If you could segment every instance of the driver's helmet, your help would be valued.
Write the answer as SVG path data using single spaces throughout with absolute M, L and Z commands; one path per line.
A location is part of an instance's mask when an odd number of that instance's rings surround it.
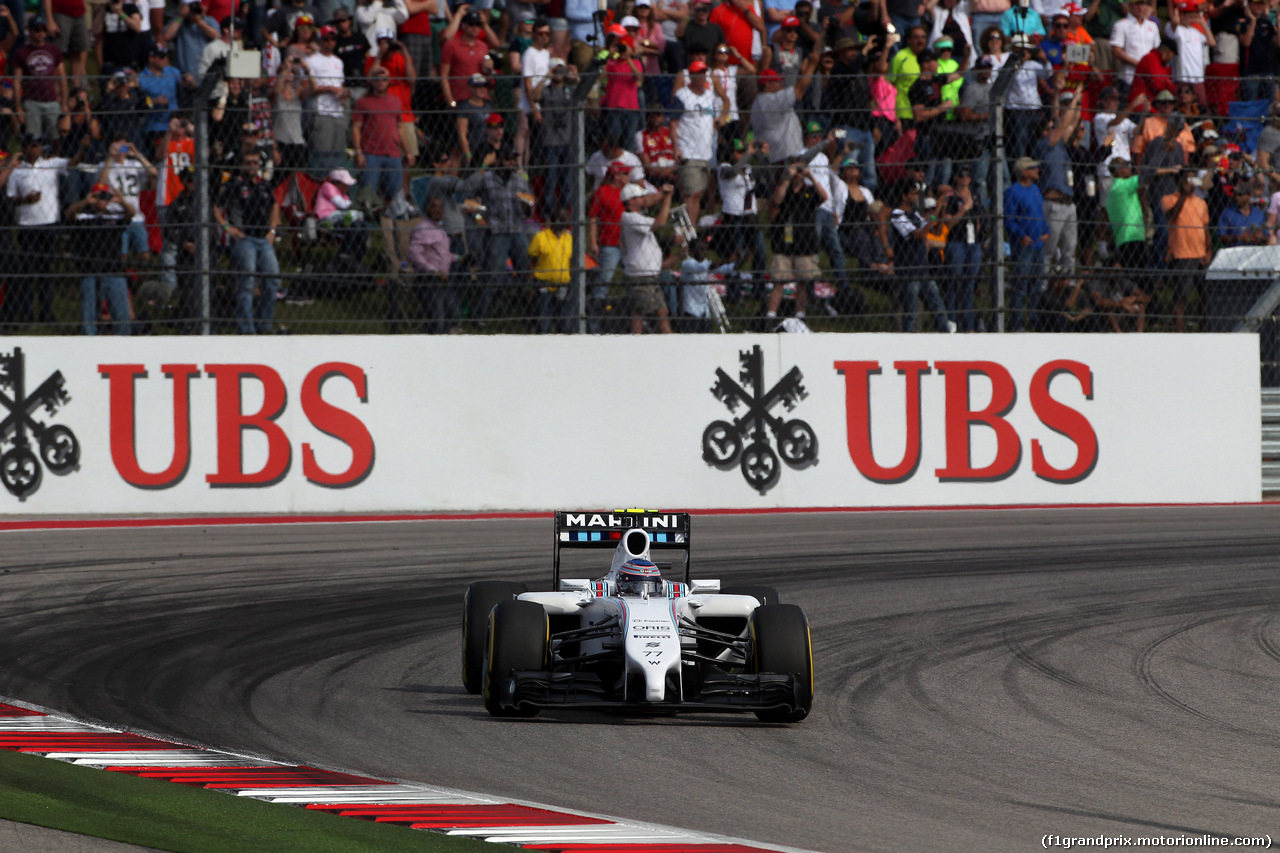
M 653 562 L 642 559 L 629 559 L 617 568 L 615 582 L 618 595 L 638 596 L 646 594 L 652 596 L 660 594 L 663 588 L 663 582 L 658 568 Z

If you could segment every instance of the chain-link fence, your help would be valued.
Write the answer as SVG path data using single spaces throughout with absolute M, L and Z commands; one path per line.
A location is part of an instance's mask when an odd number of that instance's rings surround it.
M 911 68 L 867 52 L 870 74 L 839 74 L 848 47 L 750 73 L 719 55 L 676 74 L 652 74 L 620 57 L 591 60 L 580 69 L 557 62 L 524 74 L 422 80 L 415 88 L 383 72 L 335 81 L 287 55 L 272 78 L 175 82 L 174 99 L 149 97 L 147 74 L 122 73 L 71 89 L 66 107 L 39 115 L 0 102 L 0 131 L 13 154 L 0 170 L 6 188 L 0 207 L 0 327 L 22 333 L 591 333 L 773 330 L 793 315 L 814 331 L 1187 331 L 1232 329 L 1266 288 L 1206 282 L 1205 269 L 1222 248 L 1273 245 L 1277 211 L 1270 101 L 1237 101 L 1227 86 L 1117 91 L 1100 79 L 1015 64 L 962 71 L 931 55 Z

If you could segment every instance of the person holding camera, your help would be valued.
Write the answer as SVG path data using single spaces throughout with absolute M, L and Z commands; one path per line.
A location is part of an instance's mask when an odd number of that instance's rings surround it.
M 732 258 L 740 270 L 754 276 L 762 276 L 766 269 L 767 255 L 763 232 L 760 228 L 756 178 L 753 168 L 767 162 L 769 143 L 757 141 L 748 142 L 736 137 L 730 142 L 731 162 L 721 164 L 718 171 L 718 188 L 722 203 L 722 221 L 719 231 L 728 238 L 717 246 L 722 257 Z
M 201 0 L 192 0 L 181 3 L 178 15 L 168 22 L 162 32 L 163 41 L 171 48 L 171 64 L 194 83 L 199 73 L 201 55 L 206 45 L 219 39 L 220 35 L 217 20 L 206 12 Z
M 137 68 L 142 64 L 142 34 L 143 15 L 137 4 L 123 0 L 108 0 L 102 21 L 101 52 L 99 58 L 100 67 L 104 69 Z
M 129 335 L 131 331 L 130 304 L 125 272 L 125 257 L 122 249 L 125 231 L 138 211 L 118 190 L 104 183 L 93 185 L 89 195 L 69 206 L 64 213 L 77 234 L 71 243 L 73 247 L 72 260 L 81 276 L 81 318 L 83 335 L 96 335 L 100 301 L 105 298 L 112 323 L 112 332 L 116 335 Z
M 771 239 L 773 252 L 769 265 L 773 286 L 766 303 L 766 326 L 772 326 L 771 320 L 776 320 L 785 284 L 792 283 L 795 289 L 795 315 L 799 320 L 805 317 L 809 286 L 818 279 L 820 272 L 818 258 L 820 247 L 817 223 L 817 208 L 831 196 L 824 181 L 816 177 L 805 163 L 793 163 L 787 166 L 784 178 L 777 183 L 772 195 Z

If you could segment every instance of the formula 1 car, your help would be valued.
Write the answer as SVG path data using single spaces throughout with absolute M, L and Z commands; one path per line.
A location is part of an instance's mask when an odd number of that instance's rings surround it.
M 471 583 L 463 600 L 463 682 L 469 693 L 482 693 L 486 709 L 495 716 L 533 716 L 544 708 L 608 709 L 629 712 L 754 712 L 762 721 L 791 723 L 805 719 L 812 705 L 813 669 L 809 623 L 800 607 L 781 603 L 771 586 L 721 587 L 719 580 L 690 580 L 690 514 L 631 510 L 554 513 L 552 591 L 528 591 L 523 584 L 501 581 Z M 596 580 L 560 577 L 561 549 L 614 549 L 610 570 Z M 663 578 L 672 565 L 652 562 L 650 553 L 658 548 L 682 551 L 683 581 Z

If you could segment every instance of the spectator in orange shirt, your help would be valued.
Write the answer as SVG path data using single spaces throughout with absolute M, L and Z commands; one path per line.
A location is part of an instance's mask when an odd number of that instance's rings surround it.
M 1166 259 L 1169 263 L 1171 285 L 1174 289 L 1176 331 L 1184 332 L 1184 316 L 1187 300 L 1197 289 L 1203 277 L 1203 272 L 1212 260 L 1210 218 L 1207 203 L 1195 193 L 1196 170 L 1187 168 L 1182 174 L 1177 192 L 1165 195 L 1161 201 L 1161 207 L 1166 212 L 1169 232 Z
M 1131 149 L 1135 159 L 1140 159 L 1150 142 L 1163 136 L 1169 120 L 1169 116 L 1173 114 L 1176 99 L 1172 91 L 1162 90 L 1154 99 L 1155 114 L 1146 117 L 1132 140 Z M 1184 126 L 1175 139 L 1189 159 L 1196 151 L 1196 143 L 1189 129 Z

